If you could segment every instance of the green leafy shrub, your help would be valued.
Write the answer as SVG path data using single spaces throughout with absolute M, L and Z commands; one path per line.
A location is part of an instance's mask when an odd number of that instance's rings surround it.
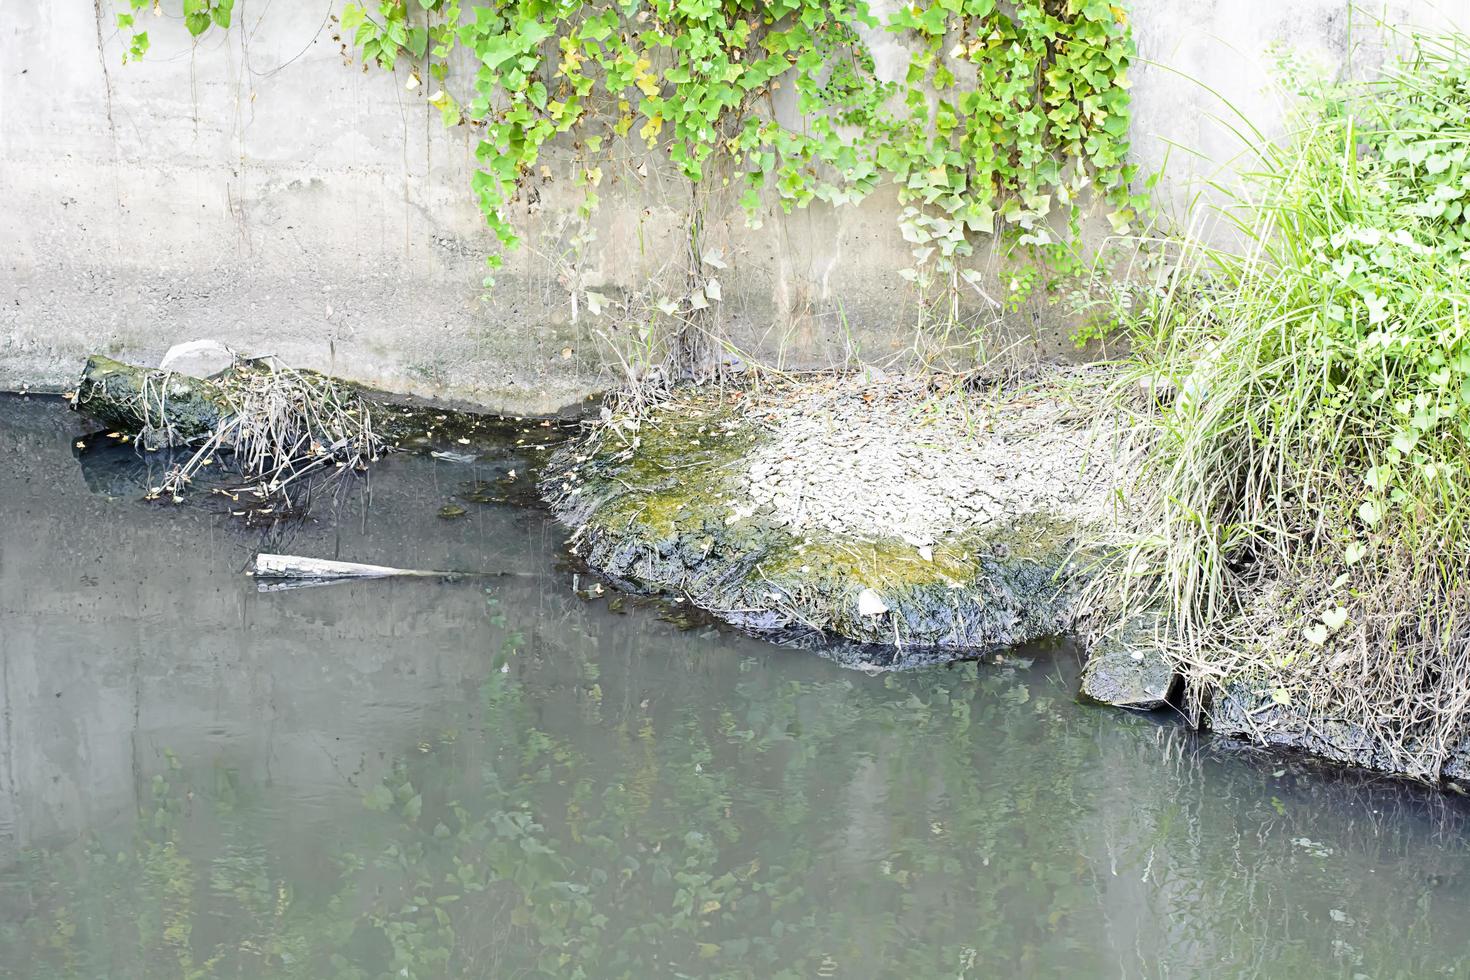
M 1259 165 L 1222 211 L 1243 249 L 1226 250 L 1187 240 L 1172 275 L 1125 310 L 1135 351 L 1122 398 L 1134 406 L 1143 436 L 1145 467 L 1136 490 L 1141 521 L 1120 586 L 1175 610 L 1181 662 L 1203 698 L 1244 675 L 1271 677 L 1278 703 L 1298 705 L 1311 716 L 1345 718 L 1386 739 L 1409 771 L 1436 777 L 1445 751 L 1463 734 L 1462 707 L 1470 690 L 1470 500 L 1470 223 L 1470 42 L 1455 37 L 1414 39 L 1412 57 L 1369 84 L 1305 85 L 1292 131 L 1276 144 L 1259 136 Z

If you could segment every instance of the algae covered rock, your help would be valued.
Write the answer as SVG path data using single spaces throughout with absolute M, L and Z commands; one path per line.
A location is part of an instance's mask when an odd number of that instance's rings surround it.
M 1148 616 L 1130 621 L 1119 631 L 1099 639 L 1091 645 L 1080 683 L 1082 697 L 1096 703 L 1145 711 L 1164 708 L 1178 688 L 1182 678 L 1156 640 L 1157 617 Z
M 73 401 L 73 407 L 116 429 L 147 434 L 147 444 L 157 447 L 195 443 L 208 437 L 231 411 L 225 390 L 213 381 L 168 371 L 144 369 L 95 354 L 86 361 Z
M 734 625 L 760 632 L 819 632 L 867 644 L 961 652 L 1012 645 L 1064 632 L 1071 626 L 1084 565 L 1075 555 L 1078 513 L 1052 501 L 1088 498 L 1087 482 L 1074 473 L 1076 447 L 1053 412 L 1018 427 L 1012 414 L 990 439 L 952 424 L 948 417 L 915 417 L 913 392 L 839 383 L 826 387 L 752 393 L 687 389 L 652 413 L 639 417 L 609 414 L 587 439 L 564 448 L 549 464 L 542 490 L 561 519 L 574 528 L 572 548 L 592 567 L 627 590 L 679 594 Z
M 487 463 L 502 473 L 494 501 L 537 503 L 534 480 L 515 477 L 538 465 L 566 433 L 554 420 L 511 419 L 421 403 L 392 402 L 351 382 L 278 364 L 274 359 L 238 359 L 209 378 L 192 377 L 168 369 L 140 367 L 97 356 L 88 359 L 71 406 L 114 430 L 103 436 L 84 436 L 73 443 L 90 485 L 110 496 L 138 492 L 146 499 L 182 501 L 189 486 L 225 493 L 236 502 L 245 491 L 266 506 L 234 510 L 234 516 L 284 514 L 308 505 L 314 488 L 366 469 L 389 451 L 427 452 L 451 465 Z M 476 483 L 461 496 L 468 503 L 490 502 L 493 496 Z M 105 451 L 112 439 L 133 444 L 147 452 L 118 454 Z M 445 519 L 465 516 L 468 510 L 451 501 L 440 512 Z

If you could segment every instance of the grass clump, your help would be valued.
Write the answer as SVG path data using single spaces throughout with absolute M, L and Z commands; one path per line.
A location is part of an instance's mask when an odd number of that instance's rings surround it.
M 237 468 L 251 483 L 227 492 L 233 495 L 249 491 L 262 498 L 280 496 L 289 503 L 288 487 L 309 475 L 349 466 L 361 470 L 387 450 L 384 442 L 373 426 L 373 407 L 354 386 L 314 372 L 298 371 L 267 359 L 242 362 L 213 379 L 220 419 L 190 458 L 170 472 L 162 486 L 149 491 L 150 498 L 168 494 L 176 499 L 199 473 L 222 453 L 230 453 Z M 144 437 L 163 444 L 173 443 L 167 393 L 169 376 L 165 371 L 145 374 L 140 397 Z
M 1142 461 L 1121 575 L 1113 579 L 1127 609 L 1147 604 L 1172 610 L 1174 652 L 1199 706 L 1239 679 L 1265 680 L 1272 701 L 1303 717 L 1359 725 L 1392 749 L 1396 769 L 1432 780 L 1465 731 L 1470 693 L 1470 170 L 1470 39 L 1452 35 L 1407 38 L 1410 54 L 1369 82 L 1296 84 L 1299 107 L 1284 139 L 1257 139 L 1255 164 L 1221 210 L 1240 247 L 1221 248 L 1187 237 L 1163 282 L 1120 312 L 1133 341 L 1118 399 L 1131 412 Z

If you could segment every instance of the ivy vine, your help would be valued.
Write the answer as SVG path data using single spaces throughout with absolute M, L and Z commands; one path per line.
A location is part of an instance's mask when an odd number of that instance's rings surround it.
M 1127 74 L 1136 54 L 1125 8 L 1106 0 L 914 0 L 881 21 L 865 0 L 378 0 L 345 4 L 340 19 L 341 37 L 359 50 L 364 64 L 392 70 L 405 60 L 448 126 L 471 126 L 479 136 L 473 191 L 503 250 L 519 243 L 509 209 L 553 138 L 569 132 L 593 155 L 623 140 L 664 154 L 691 182 L 736 186 L 747 216 L 757 224 L 767 194 L 788 211 L 818 201 L 836 205 L 858 202 L 887 182 L 896 186 L 902 207 L 901 230 L 917 261 L 904 275 L 924 287 L 938 277 L 977 279 L 962 261 L 979 241 L 997 235 L 1045 259 L 1066 262 L 1089 188 L 1106 204 L 1114 227 L 1125 232 L 1144 205 L 1128 156 L 1129 102 Z M 902 79 L 884 80 L 876 67 L 871 44 L 888 32 L 912 55 Z M 184 0 L 191 33 L 228 25 L 233 0 Z M 776 92 L 790 86 L 800 123 L 790 126 L 777 117 Z M 473 78 L 454 78 L 455 50 L 472 55 Z M 131 0 L 119 26 L 133 27 L 133 13 L 156 0 Z M 134 34 L 132 51 L 147 50 L 146 34 Z M 595 205 L 594 179 L 586 182 L 589 208 Z M 1055 233 L 1059 215 L 1068 232 Z
M 185 25 L 192 36 L 198 37 L 214 26 L 226 28 L 230 25 L 235 0 L 183 0 L 183 14 Z M 137 18 L 145 10 L 151 8 L 154 15 L 162 15 L 160 0 L 127 0 L 127 10 L 117 14 L 116 21 L 119 29 L 128 33 L 128 46 L 124 54 L 124 61 L 141 59 L 146 53 L 150 44 L 148 33 L 138 25 Z

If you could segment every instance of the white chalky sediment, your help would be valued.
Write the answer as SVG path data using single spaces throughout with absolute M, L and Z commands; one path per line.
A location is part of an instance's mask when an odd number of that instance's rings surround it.
M 1106 436 L 1082 419 L 1069 417 L 1068 405 L 1051 397 L 1005 398 L 992 402 L 931 401 L 900 387 L 890 389 L 854 383 L 802 396 L 768 412 L 772 435 L 748 458 L 744 484 L 752 503 L 769 510 L 772 519 L 798 529 L 823 529 L 841 534 L 901 538 L 918 547 L 930 544 L 942 536 L 1033 513 L 1091 521 L 1102 517 L 1112 479 Z

